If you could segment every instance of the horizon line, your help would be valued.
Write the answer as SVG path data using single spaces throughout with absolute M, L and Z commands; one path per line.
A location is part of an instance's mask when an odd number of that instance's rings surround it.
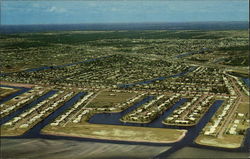
M 183 21 L 185 22 L 179 21 L 174 21 L 170 22 L 95 22 L 79 23 L 55 23 L 39 24 L 0 24 L 0 28 L 2 26 L 21 26 L 38 25 L 95 25 L 112 24 L 165 24 L 170 23 L 168 24 L 173 23 L 171 24 L 178 23 L 176 24 L 185 23 L 238 23 L 236 22 L 245 23 L 249 23 L 249 21 Z

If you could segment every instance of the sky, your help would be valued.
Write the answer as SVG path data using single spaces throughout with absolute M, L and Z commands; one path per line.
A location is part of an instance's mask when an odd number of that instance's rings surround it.
M 248 21 L 249 10 L 248 7 L 248 0 L 53 0 L 49 1 L 43 0 L 33 0 L 29 1 L 25 0 L 1 0 L 1 24 L 68 24 L 91 23 L 129 23 L 152 22 L 193 22 L 216 21 Z

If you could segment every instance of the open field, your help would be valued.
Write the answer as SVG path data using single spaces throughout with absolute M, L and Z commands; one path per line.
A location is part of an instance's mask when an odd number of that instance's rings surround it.
M 97 107 L 112 107 L 116 106 L 116 105 L 124 102 L 136 95 L 136 93 L 134 92 L 123 92 L 107 91 L 103 91 L 95 97 L 88 105 L 85 106 L 90 108 Z
M 221 138 L 217 138 L 210 136 L 201 135 L 196 139 L 196 143 L 203 145 L 218 147 L 231 148 L 238 148 L 240 147 L 244 137 L 243 135 L 223 135 L 223 137 Z
M 176 142 L 184 137 L 186 131 L 184 130 L 167 129 L 153 128 L 134 127 L 128 126 L 122 126 L 108 125 L 92 124 L 85 123 L 83 124 L 71 124 L 66 126 L 68 127 L 56 127 L 48 126 L 42 130 L 42 133 L 49 134 L 68 136 L 84 137 L 98 139 L 119 140 L 129 141 L 142 142 L 164 143 L 167 143 Z

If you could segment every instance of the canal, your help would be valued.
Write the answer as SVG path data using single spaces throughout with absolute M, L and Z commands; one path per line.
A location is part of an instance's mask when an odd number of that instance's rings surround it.
M 50 91 L 42 96 L 37 98 L 37 99 L 28 104 L 27 104 L 13 112 L 13 113 L 10 114 L 5 117 L 1 118 L 0 125 L 1 125 L 7 122 L 13 118 L 23 113 L 24 111 L 29 109 L 41 102 L 47 99 L 51 96 L 55 94 L 58 91 L 53 90 L 51 91 Z
M 194 143 L 195 138 L 197 137 L 206 124 L 207 124 L 214 114 L 222 104 L 224 100 L 216 100 L 205 114 L 195 126 L 190 127 L 186 128 L 188 131 L 185 137 L 181 141 L 174 143 L 167 144 L 159 143 L 143 143 L 123 141 L 102 140 L 98 139 L 93 139 L 78 137 L 74 137 L 60 136 L 40 134 L 41 129 L 51 122 L 86 94 L 85 92 L 80 92 L 69 100 L 56 110 L 47 117 L 37 124 L 23 135 L 15 137 L 2 137 L 0 138 L 13 139 L 23 139 L 34 138 L 54 140 L 56 141 L 61 140 L 65 140 L 87 142 L 110 143 L 114 144 L 137 145 L 160 146 L 172 146 L 165 151 L 154 157 L 156 158 L 166 158 L 180 150 L 187 147 L 193 147 L 201 149 L 206 149 L 226 151 L 232 151 L 231 149 L 226 149 L 214 147 L 205 147 Z M 119 113 L 103 113 L 97 114 L 91 117 L 89 121 L 90 123 L 97 124 L 125 125 L 130 126 L 139 126 L 152 127 L 159 128 L 157 127 L 166 128 L 173 128 L 173 127 L 164 125 L 160 122 L 163 120 L 177 108 L 188 100 L 184 97 L 174 104 L 171 108 L 167 110 L 160 116 L 158 118 L 147 124 L 125 123 L 121 122 L 120 118 L 126 114 L 134 110 L 140 106 L 154 99 L 154 96 L 148 96 L 143 99 L 127 109 Z M 246 152 L 249 145 L 249 138 L 250 134 L 249 128 L 244 142 L 241 148 L 237 149 L 232 150 L 236 152 Z M 21 113 L 22 111 L 20 113 L 14 114 L 10 117 L 10 119 L 17 115 Z M 45 97 L 39 99 L 43 101 Z M 51 94 L 56 93 L 54 92 L 50 92 Z M 27 106 L 23 111 L 28 108 Z M 7 119 L 4 120 L 8 121 Z
M 71 66 L 84 63 L 95 61 L 100 59 L 107 58 L 113 55 L 107 55 L 109 56 L 104 56 L 91 59 L 86 60 L 73 63 L 66 64 L 53 66 L 44 66 L 36 68 L 32 68 L 17 72 L 16 72 L 0 73 L 0 76 L 6 76 L 10 75 L 14 73 L 25 72 L 33 72 L 46 70 L 53 69 L 63 68 L 64 67 Z
M 148 84 L 158 81 L 160 81 L 170 78 L 174 78 L 183 76 L 190 72 L 191 72 L 197 68 L 198 67 L 191 66 L 193 67 L 188 68 L 187 70 L 180 73 L 179 73 L 172 75 L 164 77 L 160 77 L 148 80 L 138 82 L 127 84 L 119 84 L 118 87 L 121 88 L 126 88 L 133 87 L 137 85 L 141 85 Z
M 82 92 L 81 92 L 77 94 L 53 112 L 48 116 L 34 126 L 23 135 L 23 137 L 39 137 L 41 129 L 47 125 L 55 119 L 71 106 L 76 103 L 79 99 L 86 95 L 88 93 Z
M 18 89 L 20 90 L 16 92 L 12 94 L 11 94 L 0 100 L 0 104 L 4 104 L 3 103 L 16 97 L 17 96 L 18 96 L 24 93 L 29 91 L 30 89 L 31 91 L 31 88 L 19 87 L 4 85 L 0 85 L 0 87 L 6 87 L 11 88 Z
M 189 129 L 186 135 L 182 140 L 178 142 L 172 147 L 168 150 L 162 153 L 155 157 L 158 158 L 166 158 L 171 154 L 179 150 L 192 144 L 193 144 L 194 140 L 199 134 L 201 131 L 209 121 L 212 117 L 214 114 L 222 104 L 225 101 L 221 100 L 216 100 L 205 114 L 196 125 Z
M 241 78 L 245 85 L 249 88 L 250 88 L 250 79 L 248 78 Z
M 163 124 L 162 121 L 168 116 L 177 108 L 186 102 L 188 100 L 185 98 L 183 98 L 178 101 L 172 106 L 168 109 L 161 115 L 157 118 L 149 123 L 139 123 L 121 122 L 120 120 L 122 117 L 130 112 L 131 112 L 140 106 L 148 102 L 153 99 L 154 99 L 154 96 L 149 96 L 136 103 L 127 109 L 121 112 L 117 113 L 101 113 L 93 115 L 88 122 L 90 123 L 97 124 L 119 125 L 130 126 L 144 127 L 161 128 L 178 128 L 183 129 L 186 127 L 168 126 Z

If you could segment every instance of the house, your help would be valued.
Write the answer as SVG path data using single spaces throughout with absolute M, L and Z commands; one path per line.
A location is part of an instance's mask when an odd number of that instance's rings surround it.
M 229 133 L 229 134 L 234 135 L 238 134 L 236 132 L 236 128 L 230 128 Z
M 189 120 L 194 121 L 197 119 L 193 117 L 190 117 Z
M 205 131 L 204 135 L 210 135 L 210 131 Z
M 23 124 L 18 128 L 26 128 L 30 125 L 27 124 Z
M 235 120 L 234 122 L 235 124 L 239 124 L 240 122 L 240 120 Z
M 8 122 L 3 125 L 10 126 L 14 123 L 10 122 Z
M 184 124 L 188 124 L 190 122 L 186 120 L 175 120 L 176 123 Z
M 244 114 L 242 113 L 238 113 L 239 118 L 240 117 L 244 117 Z
M 171 120 L 175 119 L 172 117 L 168 117 L 167 120 L 171 121 Z
M 211 134 L 215 132 L 216 128 L 215 130 L 215 127 L 211 127 L 210 130 L 210 132 Z

